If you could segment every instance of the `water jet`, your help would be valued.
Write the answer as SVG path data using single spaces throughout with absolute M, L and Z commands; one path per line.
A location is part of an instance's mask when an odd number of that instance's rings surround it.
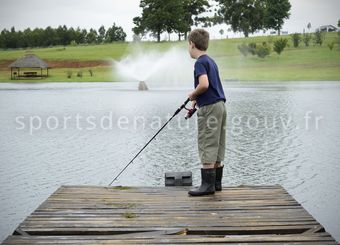
M 147 90 L 151 87 L 156 86 L 170 86 L 172 87 L 177 86 L 181 87 L 186 86 L 192 86 L 192 77 L 193 61 L 184 49 L 176 47 L 163 52 L 158 51 L 160 50 L 150 50 L 146 51 L 142 48 L 135 49 L 131 46 L 131 50 L 127 56 L 118 61 L 114 61 L 114 65 L 115 73 L 120 81 L 136 82 L 136 86 L 138 86 L 138 90 L 143 91 Z

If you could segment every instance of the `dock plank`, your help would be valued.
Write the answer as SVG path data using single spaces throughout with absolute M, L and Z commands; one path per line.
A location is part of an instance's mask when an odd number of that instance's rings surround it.
M 63 186 L 58 189 L 29 216 L 19 225 L 17 230 L 2 243 L 5 244 L 120 244 L 124 243 L 133 244 L 200 244 L 215 243 L 240 244 L 338 244 L 326 231 L 285 189 L 278 185 L 271 186 L 248 186 L 228 187 L 214 195 L 199 197 L 188 197 L 187 192 L 190 187 L 112 187 L 90 186 Z

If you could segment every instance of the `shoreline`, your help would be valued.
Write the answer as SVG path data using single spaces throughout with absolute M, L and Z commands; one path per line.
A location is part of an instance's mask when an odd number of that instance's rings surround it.
M 138 83 L 138 81 L 134 81 L 129 82 L 123 81 L 88 81 L 89 80 L 80 81 L 74 80 L 76 81 L 48 81 L 40 80 L 36 79 L 38 80 L 33 80 L 29 81 L 25 80 L 18 80 L 0 81 L 0 84 L 60 84 L 64 83 L 64 84 L 68 83 L 73 84 L 80 83 L 78 84 L 91 83 L 95 84 L 98 83 Z M 335 83 L 340 82 L 340 80 L 243 80 L 232 79 L 228 80 L 222 80 L 223 83 L 230 83 L 228 84 L 237 83 L 289 83 L 294 83 L 294 82 L 298 83 L 319 82 L 321 83 L 326 82 L 333 82 Z
M 215 59 L 219 67 L 220 76 L 223 80 L 260 82 L 267 81 L 271 82 L 276 81 L 284 82 L 297 81 L 340 81 L 340 47 L 337 41 L 338 37 L 338 33 L 327 33 L 323 46 L 312 44 L 307 48 L 301 43 L 298 48 L 294 48 L 292 41 L 290 36 L 273 37 L 273 36 L 254 37 L 237 39 L 230 39 L 212 40 L 208 54 Z M 129 46 L 129 43 L 115 43 L 103 45 L 81 46 L 66 46 L 62 50 L 58 47 L 42 48 L 34 48 L 26 50 L 8 50 L 0 52 L 0 82 L 26 83 L 57 82 L 111 82 L 119 80 L 118 73 L 113 68 L 112 62 L 136 56 L 142 51 L 146 56 L 150 54 L 165 54 L 173 48 L 178 48 L 186 52 L 186 42 L 180 42 L 176 43 L 168 42 L 163 43 L 141 43 L 136 46 Z M 11 62 L 28 53 L 33 53 L 51 65 L 50 76 L 42 80 L 10 81 L 10 70 L 8 66 Z M 245 57 L 240 53 L 238 46 L 243 43 L 268 43 L 272 46 L 275 40 L 285 37 L 288 41 L 288 45 L 284 51 L 279 55 L 273 51 L 265 58 L 260 58 L 256 56 L 249 56 Z M 326 46 L 331 43 L 335 43 L 335 48 L 331 50 Z M 184 71 L 178 70 L 175 75 L 176 79 Z M 176 60 L 172 62 L 177 62 L 181 60 Z
M 119 92 L 128 91 L 142 93 L 167 92 L 184 91 L 190 91 L 192 88 L 192 84 L 184 84 L 179 86 L 168 84 L 160 84 L 148 83 L 149 91 L 138 91 L 138 82 L 58 82 L 22 83 L 0 82 L 0 91 L 40 90 L 52 90 L 83 89 L 100 89 L 116 91 L 121 91 Z M 301 89 L 328 88 L 332 88 L 336 89 L 340 88 L 340 81 L 254 81 L 223 81 L 223 86 L 226 90 L 241 89 L 251 89 L 255 90 L 260 89 L 296 88 Z

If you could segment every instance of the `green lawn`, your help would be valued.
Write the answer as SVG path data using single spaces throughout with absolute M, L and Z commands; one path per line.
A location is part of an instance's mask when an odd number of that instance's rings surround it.
M 253 42 L 259 43 L 266 42 L 272 44 L 277 37 L 259 37 L 232 39 L 212 40 L 209 49 L 209 54 L 214 57 L 219 66 L 221 78 L 225 80 L 250 80 L 273 81 L 332 80 L 340 81 L 340 47 L 336 45 L 332 51 L 327 47 L 328 43 L 335 42 L 338 37 L 336 33 L 328 33 L 322 47 L 313 45 L 305 48 L 302 43 L 300 48 L 294 48 L 292 44 L 290 36 L 281 36 L 289 40 L 289 45 L 280 56 L 273 52 L 269 56 L 264 59 L 253 56 L 243 57 L 237 48 L 238 44 Z M 79 61 L 102 60 L 112 59 L 117 60 L 133 51 L 136 45 L 132 43 L 113 43 L 113 44 L 78 46 L 57 47 L 32 49 L 4 50 L 0 51 L 0 63 L 9 60 L 13 60 L 24 55 L 26 53 L 33 53 L 46 60 L 75 60 Z M 42 80 L 29 80 L 33 82 L 48 81 L 115 81 L 115 75 L 110 67 L 97 67 L 93 68 L 60 68 L 52 69 L 50 73 L 52 77 Z M 160 43 L 148 42 L 137 44 L 144 50 L 155 50 L 163 52 L 173 47 L 187 47 L 187 41 L 181 42 L 164 42 Z M 3 68 L 0 72 L 0 82 L 4 82 L 9 81 L 9 70 Z M 72 69 L 73 75 L 71 79 L 66 78 L 66 72 Z M 81 79 L 75 75 L 80 70 L 84 71 Z M 92 69 L 95 74 L 91 77 L 87 69 Z
M 15 59 L 22 56 L 26 53 L 33 53 L 43 59 L 52 60 L 100 60 L 110 58 L 119 58 L 125 53 L 129 43 L 115 43 L 113 44 L 94 45 L 82 46 L 76 46 L 74 47 L 70 46 L 62 47 L 64 46 L 59 46 L 48 48 L 38 48 L 24 49 L 20 49 L 5 51 L 0 51 L 0 60 L 4 60 Z

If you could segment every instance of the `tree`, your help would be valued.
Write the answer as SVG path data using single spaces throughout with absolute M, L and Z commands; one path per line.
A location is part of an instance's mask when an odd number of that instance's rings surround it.
M 289 1 L 290 0 L 266 0 L 265 17 L 265 27 L 269 29 L 275 29 L 278 33 L 278 35 L 280 35 L 282 27 L 284 23 L 284 20 L 289 18 L 290 14 L 291 5 Z
M 8 47 L 11 48 L 16 48 L 17 46 L 18 41 L 17 40 L 17 35 L 14 27 L 13 26 L 8 34 Z
M 322 45 L 325 38 L 325 33 L 320 31 L 316 31 L 315 34 L 315 38 L 314 36 L 315 40 L 315 43 L 320 45 L 320 46 Z
M 142 18 L 140 17 L 134 17 L 133 20 L 134 25 L 135 25 L 132 29 L 133 33 L 141 39 L 142 39 L 142 38 L 146 33 L 146 27 L 144 26 L 144 22 L 142 22 Z
M 85 43 L 88 41 L 86 39 L 88 32 L 86 29 L 82 29 L 80 35 L 80 39 L 81 37 L 82 43 L 86 44 Z
M 44 35 L 44 30 L 40 28 L 35 28 L 32 32 L 32 46 L 35 47 L 42 47 L 44 46 L 43 41 L 44 43 L 44 38 L 43 33 Z
M 59 43 L 58 44 L 64 45 L 64 46 L 69 44 L 72 41 L 68 34 L 68 27 L 67 29 L 66 25 L 62 25 L 64 26 L 59 26 L 56 31 L 57 35 L 59 39 Z
M 199 17 L 199 15 L 207 11 L 210 7 L 209 1 L 207 0 L 184 0 L 183 2 L 184 14 L 183 18 L 184 22 L 183 21 L 184 28 L 183 32 L 184 34 L 184 38 L 187 39 L 187 33 L 191 31 L 191 26 L 195 25 L 196 26 L 202 23 L 206 26 L 211 22 L 211 19 L 206 17 Z
M 221 38 L 223 38 L 224 32 L 223 28 L 222 30 L 221 28 L 219 32 L 221 36 Z
M 112 27 L 108 28 L 108 29 L 105 36 L 105 42 L 110 43 L 114 41 L 125 41 L 126 35 L 126 34 L 122 28 L 123 27 L 118 26 L 117 27 L 115 23 L 113 23 Z
M 3 48 L 1 49 L 5 48 L 4 45 L 5 47 L 4 38 L 0 33 L 0 48 Z
M 299 33 L 295 33 L 291 35 L 294 47 L 296 48 L 300 46 L 299 45 L 301 40 L 301 35 Z
M 312 35 L 309 33 L 304 33 L 303 36 L 303 41 L 306 47 L 308 47 L 312 38 Z
M 165 20 L 165 30 L 168 34 L 169 42 L 170 40 L 170 36 L 172 32 L 180 32 L 180 30 L 184 28 L 185 24 L 184 23 L 184 15 L 183 0 L 172 0 L 166 2 L 165 7 L 166 10 L 163 17 Z
M 98 36 L 97 31 L 92 28 L 91 28 L 86 37 L 86 42 L 90 44 L 96 43 Z
M 57 42 L 57 38 L 55 29 L 51 28 L 53 27 L 48 26 L 45 30 L 43 35 L 44 37 L 44 45 L 42 46 L 51 46 L 59 44 Z M 27 32 L 26 36 L 28 35 L 29 37 L 30 33 L 30 30 L 27 30 L 28 34 Z M 31 47 L 33 45 L 28 44 L 28 46 L 30 46 Z M 25 31 L 26 33 L 26 30 Z M 29 41 L 29 38 L 28 39 Z
M 337 42 L 340 47 L 340 30 L 336 33 L 338 34 L 337 41 Z M 337 24 L 340 29 L 340 18 L 338 21 L 338 24 Z
M 158 0 L 141 0 L 140 5 L 142 9 L 142 15 L 137 17 L 133 18 L 134 28 L 132 29 L 135 35 L 143 36 L 150 31 L 156 38 L 159 43 L 162 32 L 168 32 L 169 36 L 173 32 L 177 33 L 180 40 L 182 33 L 186 39 L 187 33 L 191 30 L 191 26 L 207 22 L 209 19 L 205 17 L 198 17 L 198 15 L 206 11 L 206 8 L 210 7 L 208 0 L 174 0 L 170 1 Z
M 77 28 L 76 31 L 76 42 L 79 44 L 85 44 L 86 42 L 87 31 L 88 30 L 84 29 Z
M 0 38 L 1 40 L 0 44 L 2 45 L 0 47 L 4 49 L 8 48 L 8 37 L 9 31 L 7 29 L 3 29 L 1 32 Z
M 256 48 L 256 55 L 261 58 L 265 58 L 266 56 L 270 55 L 271 49 L 269 45 L 265 42 L 263 42 L 262 45 L 257 45 Z
M 72 27 L 70 28 L 69 28 L 67 32 L 68 32 L 68 38 L 70 42 L 68 43 L 70 43 L 75 40 L 76 36 L 76 30 Z
M 102 25 L 98 30 L 99 35 L 98 36 L 98 43 L 102 43 L 105 39 L 105 37 L 106 31 L 104 26 Z
M 307 28 L 310 33 L 310 29 L 312 28 L 312 26 L 310 22 L 307 24 Z
M 160 42 L 160 37 L 162 32 L 166 30 L 167 23 L 169 20 L 165 18 L 167 14 L 167 8 L 169 1 L 164 2 L 163 0 L 141 0 L 140 5 L 142 9 L 142 17 L 134 17 L 133 21 L 136 27 L 133 30 L 135 34 L 143 34 L 148 31 L 149 31 L 157 37 L 157 41 Z
M 244 33 L 245 37 L 248 37 L 250 33 L 254 33 L 258 30 L 261 30 L 264 26 L 264 19 L 266 3 L 266 0 L 217 0 L 220 4 L 220 8 L 218 13 L 223 19 L 225 23 L 231 25 L 234 32 L 239 31 Z
M 332 51 L 334 47 L 334 42 L 329 43 L 327 44 L 328 48 Z
M 293 43 L 293 44 L 296 49 L 299 45 L 301 40 L 301 35 L 299 33 L 295 33 L 291 35 L 291 36 Z
M 240 45 L 238 45 L 238 48 L 241 53 L 244 57 L 247 57 L 249 53 L 249 49 L 247 44 L 243 43 Z
M 274 45 L 273 50 L 279 55 L 280 55 L 287 45 L 288 41 L 287 39 L 283 39 L 281 38 L 277 40 L 274 43 Z
M 257 54 L 256 53 L 257 44 L 253 42 L 252 42 L 248 44 L 248 52 L 253 55 Z
M 80 29 L 79 27 L 76 29 L 72 28 L 68 28 L 65 25 L 61 26 L 61 25 L 57 28 L 53 28 L 49 26 L 45 29 L 40 28 L 36 28 L 32 30 L 28 28 L 23 31 L 16 31 L 13 26 L 9 31 L 5 29 L 0 32 L 0 48 L 15 48 L 38 47 L 46 47 L 56 45 L 63 45 L 91 43 L 95 43 L 98 42 L 98 34 L 95 29 L 91 28 L 89 32 L 85 29 Z M 120 41 L 125 40 L 126 35 L 122 28 L 114 25 L 111 29 L 110 35 L 106 36 L 109 42 L 114 41 Z
M 22 33 L 22 39 L 25 41 L 23 42 L 21 47 L 27 48 L 25 47 L 31 47 L 33 46 L 32 39 L 32 32 L 30 28 L 25 29 Z

